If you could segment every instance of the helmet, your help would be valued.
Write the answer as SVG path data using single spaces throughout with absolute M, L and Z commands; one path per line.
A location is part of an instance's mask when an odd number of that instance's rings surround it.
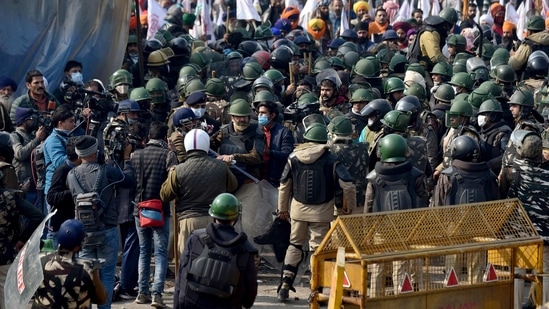
M 391 57 L 392 59 L 395 55 L 395 53 L 393 50 L 381 49 L 376 55 L 376 57 L 380 63 L 387 64 L 389 64 Z
M 189 43 L 185 39 L 181 37 L 173 38 L 170 42 L 170 47 L 174 52 L 175 56 L 183 56 L 188 55 L 190 54 L 190 50 Z
M 501 108 L 501 103 L 495 99 L 488 99 L 481 104 L 479 108 L 478 114 L 487 113 L 491 113 L 495 112 L 498 113 L 503 113 L 502 106 Z
M 452 115 L 465 116 L 469 117 L 473 116 L 473 111 L 472 107 L 464 96 L 463 98 L 456 97 L 452 102 L 452 104 L 448 112 Z
M 222 193 L 215 198 L 210 206 L 209 215 L 214 218 L 221 220 L 227 220 L 231 221 L 237 219 L 241 210 L 241 204 L 239 200 L 232 194 L 228 193 Z
M 61 247 L 68 249 L 73 249 L 76 247 L 81 245 L 86 236 L 83 223 L 77 220 L 73 219 L 69 219 L 62 223 L 56 236 L 57 241 Z
M 244 65 L 244 66 L 242 70 L 243 79 L 250 81 L 256 80 L 257 78 L 261 77 L 261 76 L 264 72 L 260 65 L 257 63 L 253 62 L 249 62 Z
M 278 69 L 285 69 L 289 66 L 288 65 L 292 60 L 294 54 L 291 48 L 287 46 L 281 46 L 277 48 L 271 53 L 270 59 L 271 65 L 271 66 Z
M 505 48 L 499 48 L 494 51 L 490 60 L 490 67 L 495 69 L 498 65 L 503 64 L 507 64 L 510 57 L 510 52 Z
M 489 94 L 486 90 L 480 88 L 476 88 L 478 89 L 473 90 L 468 96 L 467 100 L 471 106 L 478 109 L 482 103 L 483 102 L 487 99 L 488 99 L 490 95 Z
M 345 116 L 338 116 L 331 119 L 331 120 L 327 127 L 329 133 L 332 133 L 340 135 L 350 135 L 353 133 L 353 129 L 351 121 Z
M 404 91 L 405 87 L 404 82 L 400 79 L 395 77 L 391 77 L 384 81 L 384 90 L 385 94 L 388 94 L 399 91 Z
M 448 73 L 449 69 L 451 69 L 451 65 L 445 62 L 438 62 L 433 68 L 431 72 L 431 74 L 437 74 L 450 77 L 453 75 Z
M 453 25 L 454 24 L 457 22 L 458 18 L 458 16 L 456 10 L 452 8 L 445 8 L 440 11 L 439 16 L 440 17 L 445 21 Z
M 269 89 L 273 89 L 274 85 L 272 81 L 268 78 L 263 76 L 259 76 L 254 82 L 253 81 L 252 88 L 254 92 L 260 87 L 264 87 Z
M 409 126 L 412 114 L 411 112 L 397 110 L 393 110 L 388 112 L 380 121 L 386 126 L 391 129 L 395 131 L 401 132 L 405 132 L 408 127 Z
M 508 103 L 510 104 L 514 104 L 523 106 L 532 107 L 534 106 L 534 98 L 533 93 L 529 90 L 525 88 L 517 88 L 514 93 L 513 93 L 509 99 Z
M 537 160 L 541 159 L 542 154 L 543 144 L 540 136 L 535 132 L 527 130 L 519 129 L 515 129 L 512 133 L 510 138 L 517 151 L 517 153 L 521 158 L 526 159 Z
M 185 97 L 187 97 L 191 94 L 195 92 L 204 92 L 206 91 L 206 87 L 205 86 L 200 79 L 192 79 L 187 84 L 186 83 L 184 88 L 185 92 Z
M 398 73 L 404 73 L 406 70 L 406 66 L 408 63 L 406 56 L 401 54 L 398 54 L 391 58 L 391 59 L 389 63 L 389 69 L 391 72 Z
M 344 30 L 340 37 L 345 39 L 349 39 L 353 41 L 354 41 L 358 40 L 358 36 L 356 32 L 355 31 L 351 29 L 346 29 L 348 30 Z
M 404 92 L 405 96 L 414 96 L 422 102 L 426 101 L 426 92 L 424 87 L 421 84 L 415 83 L 410 84 Z
M 354 73 L 365 78 L 369 77 L 373 77 L 380 74 L 378 73 L 380 72 L 376 72 L 376 68 L 372 61 L 368 59 L 360 59 L 356 64 L 353 69 Z M 377 63 L 377 59 L 374 58 Z
M 314 66 L 312 72 L 315 73 L 320 73 L 321 71 L 329 68 L 333 66 L 332 65 L 326 58 L 321 58 L 316 61 L 315 60 Z
M 110 76 L 110 86 L 113 88 L 122 84 L 131 85 L 133 84 L 133 75 L 129 72 L 128 71 L 123 69 L 120 69 L 116 71 Z
M 326 143 L 327 141 L 327 127 L 324 125 L 320 123 L 314 123 L 308 127 L 305 132 L 303 137 L 307 141 L 315 142 L 320 143 Z
M 275 102 L 275 97 L 271 91 L 267 90 L 259 90 L 255 95 L 253 100 L 254 106 L 261 102 Z
M 176 109 L 172 117 L 172 121 L 174 126 L 176 127 L 180 127 L 186 123 L 187 123 L 193 120 L 199 119 L 190 108 L 183 107 L 181 108 Z
M 140 108 L 139 103 L 134 100 L 130 99 L 127 99 L 122 101 L 118 104 L 118 108 L 117 112 L 120 114 L 121 113 L 133 112 L 137 112 L 141 111 Z
M 477 159 L 480 151 L 479 143 L 473 138 L 469 136 L 465 135 L 461 135 L 452 140 L 450 147 L 450 155 L 452 159 L 456 160 L 460 160 L 468 162 L 471 162 Z
M 469 73 L 473 73 L 479 69 L 481 69 L 482 68 L 487 70 L 487 67 L 485 63 L 481 58 L 477 57 L 474 57 L 467 59 L 466 64 L 467 72 Z
M 502 91 L 503 90 L 501 85 L 499 85 L 492 81 L 485 81 L 477 88 L 479 89 L 483 89 L 485 90 L 493 96 L 495 97 L 499 97 L 501 95 Z
M 337 55 L 339 56 L 343 56 L 348 52 L 352 51 L 354 52 L 358 52 L 358 48 L 356 44 L 352 42 L 345 42 L 338 48 Z
M 549 58 L 545 52 L 538 50 L 532 53 L 528 58 L 526 69 L 530 76 L 537 77 L 546 77 L 549 72 Z
M 527 30 L 539 31 L 543 31 L 545 28 L 545 21 L 542 16 L 536 15 L 531 17 L 528 20 L 527 26 Z
M 168 56 L 160 50 L 156 50 L 151 53 L 148 57 L 148 59 L 147 66 L 152 67 L 160 66 L 165 65 L 169 63 Z
M 409 71 L 413 71 L 418 73 L 422 76 L 425 77 L 425 72 L 426 74 L 425 68 L 422 64 L 418 63 L 411 63 L 413 64 L 409 64 L 406 70 Z
M 468 90 L 472 90 L 473 88 L 474 82 L 472 78 L 468 73 L 464 72 L 458 72 L 460 73 L 455 73 L 450 82 L 449 83 L 450 85 L 463 87 L 464 88 Z
M 399 162 L 403 162 L 406 160 L 406 156 L 408 152 L 408 146 L 405 138 L 397 134 L 389 134 L 381 139 L 379 143 L 379 149 L 381 156 L 381 161 L 384 162 L 394 163 Z
M 128 40 L 127 44 L 136 44 L 138 43 L 138 39 L 137 35 L 133 34 L 131 34 L 128 36 Z
M 254 39 L 259 40 L 265 40 L 272 39 L 274 36 L 269 23 L 268 25 L 261 25 L 257 27 L 254 33 Z
M 266 77 L 270 79 L 275 85 L 284 80 L 285 78 L 283 74 L 279 71 L 275 69 L 269 69 L 271 70 L 267 70 L 263 75 L 263 77 Z
M 450 103 L 455 97 L 455 92 L 451 85 L 445 84 L 441 84 L 436 90 L 434 94 L 435 99 L 446 103 Z
M 251 108 L 249 104 L 246 100 L 242 99 L 237 99 L 230 103 L 229 111 L 229 115 L 234 116 L 249 116 L 252 112 Z
M 313 93 L 306 93 L 304 94 L 298 98 L 297 105 L 299 109 L 305 109 L 307 106 L 312 105 L 320 105 L 318 97 Z
M 389 102 L 387 100 L 383 99 L 374 99 L 365 106 L 361 111 L 361 115 L 368 117 L 375 115 L 379 118 L 383 118 L 385 115 L 387 113 L 393 109 Z
M 346 65 L 342 59 L 334 56 L 335 57 L 330 57 L 328 60 L 316 61 L 319 62 L 322 64 L 322 62 L 327 61 L 330 65 L 331 63 L 331 67 L 337 70 L 338 70 L 339 67 L 340 70 L 344 70 L 346 67 Z M 319 72 L 323 70 L 317 70 Z M 348 54 L 350 54 L 349 52 Z M 315 64 L 316 66 L 316 63 Z
M 502 64 L 504 65 L 497 65 L 495 75 L 497 80 L 500 80 L 505 83 L 511 83 L 515 81 L 516 80 L 515 73 L 512 67 L 506 64 Z
M 203 69 L 211 63 L 211 60 L 205 53 L 201 52 L 193 52 L 191 56 L 190 55 L 189 63 L 195 64 L 199 66 L 201 71 Z
M 293 39 L 294 44 L 298 45 L 303 44 L 310 44 L 312 43 L 309 38 L 308 36 L 304 35 L 297 35 L 296 37 L 295 35 L 294 41 Z M 297 30 L 294 30 L 291 32 L 295 31 Z M 287 36 L 290 35 L 289 33 Z
M 221 79 L 217 78 L 209 78 L 205 86 L 206 88 L 206 94 L 211 96 L 220 97 L 226 94 L 227 93 L 226 89 L 225 84 Z
M 390 30 L 386 30 L 384 34 L 382 36 L 382 40 L 397 40 L 399 38 L 395 30 L 389 29 Z
M 257 60 L 258 62 L 262 67 L 262 69 L 266 70 L 270 68 L 270 56 L 269 52 L 265 51 L 261 50 L 263 51 L 258 51 L 253 54 L 252 54 L 251 58 L 253 58 Z
M 255 52 L 263 50 L 261 46 L 258 42 L 249 40 L 241 42 L 238 46 L 238 52 L 242 54 L 243 57 L 249 57 Z
M 346 42 L 344 39 L 340 38 L 334 38 L 327 46 L 328 48 L 333 49 L 338 49 L 342 44 Z
M 345 54 L 343 58 L 343 61 L 346 67 L 350 69 L 351 68 L 355 65 L 360 58 L 360 55 L 356 52 L 350 51 Z
M 456 46 L 458 45 L 462 46 L 466 46 L 466 38 L 463 36 L 459 34 L 452 34 L 448 36 L 447 40 L 447 44 Z
M 233 51 L 228 54 L 227 53 L 226 60 L 238 59 L 242 60 L 243 58 L 242 54 L 241 54 L 237 51 Z
M 452 69 L 453 74 L 463 72 L 467 72 L 466 65 L 466 61 L 465 59 L 462 59 L 458 60 L 454 60 L 453 64 Z
M 185 135 L 184 142 L 185 150 L 188 152 L 194 150 L 200 150 L 205 152 L 209 152 L 210 143 L 210 139 L 208 134 L 204 131 L 200 129 L 192 129 Z M 175 114 L 174 117 L 175 120 Z M 192 114 L 192 109 L 191 112 Z
M 423 108 L 419 100 L 416 96 L 412 96 L 408 95 L 403 97 L 395 104 L 395 110 L 402 111 L 408 111 L 414 114 L 416 114 L 420 113 L 423 109 Z
M 361 102 L 369 102 L 373 100 L 373 98 L 372 94 L 370 90 L 364 88 L 360 88 L 353 92 L 352 96 L 350 100 L 350 103 Z
M 180 69 L 179 73 L 179 77 L 184 76 L 198 75 L 200 68 L 197 66 L 193 64 L 194 65 L 187 64 Z
M 137 87 L 139 88 L 134 88 L 131 92 L 129 98 L 138 102 L 148 100 L 152 99 L 151 98 L 151 96 L 149 92 L 146 88 L 142 87 Z
M 158 78 L 151 78 L 147 83 L 145 87 L 149 93 L 151 97 L 151 103 L 154 104 L 161 104 L 166 103 L 166 99 L 167 85 L 164 81 Z

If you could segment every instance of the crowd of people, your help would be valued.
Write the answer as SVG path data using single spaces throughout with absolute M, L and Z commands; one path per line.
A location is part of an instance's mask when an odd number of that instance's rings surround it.
M 524 41 L 517 38 L 517 26 L 503 18 L 505 7 L 494 1 L 484 16 L 476 18 L 477 2 L 468 3 L 467 15 L 462 16 L 452 7 L 443 7 L 438 15 L 430 15 L 415 8 L 407 20 L 394 20 L 394 8 L 380 4 L 371 17 L 369 2 L 355 1 L 348 29 L 340 32 L 342 1 L 320 1 L 305 30 L 299 24 L 300 9 L 273 0 L 264 7 L 266 21 L 259 25 L 238 19 L 229 8 L 214 31 L 217 41 L 190 36 L 196 17 L 177 4 L 168 7 L 165 23 L 151 39 L 141 41 L 132 25 L 123 62 L 105 83 L 98 79 L 84 80 L 86 64 L 70 59 L 64 67 L 64 81 L 50 93 L 40 70 L 30 70 L 25 77 L 26 94 L 14 99 L 13 94 L 20 86 L 10 77 L 0 77 L 0 167 L 3 193 L 2 218 L 10 224 L 14 215 L 28 216 L 24 233 L 16 233 L 17 226 L 5 224 L 3 247 L 10 248 L 1 264 L 8 266 L 42 216 L 56 210 L 43 237 L 53 241 L 55 252 L 43 258 L 44 271 L 61 280 L 79 273 L 74 284 L 40 285 L 32 308 L 49 308 L 63 296 L 68 308 L 85 308 L 92 302 L 102 304 L 97 308 L 109 308 L 113 299 L 130 299 L 159 308 L 166 307 L 162 297 L 170 259 L 181 256 L 173 308 L 251 308 L 257 293 L 257 251 L 234 227 L 241 205 L 232 194 L 256 177 L 279 189 L 278 219 L 291 221 L 291 231 L 277 294 L 279 301 L 287 301 L 300 264 L 320 244 L 335 216 L 471 203 L 519 197 L 545 244 L 543 256 L 549 256 L 549 230 L 544 222 L 548 211 L 549 159 L 548 111 L 549 37 L 544 16 L 534 15 L 528 19 Z M 228 250 L 238 257 L 239 280 L 223 284 L 211 279 L 198 261 L 213 263 L 200 254 L 207 250 Z M 83 275 L 75 256 L 97 262 Z M 122 255 L 120 273 L 115 273 L 119 250 Z M 549 300 L 549 284 L 544 285 L 544 299 Z M 73 293 L 79 283 L 86 293 Z M 139 65 L 146 67 L 145 76 L 140 76 Z M 149 272 L 154 251 L 154 275 Z

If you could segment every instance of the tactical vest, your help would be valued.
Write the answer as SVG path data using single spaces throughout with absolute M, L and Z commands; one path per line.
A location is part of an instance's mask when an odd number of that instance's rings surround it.
M 490 181 L 492 181 L 494 175 L 488 170 L 481 170 L 473 172 L 466 171 L 452 167 L 441 172 L 449 177 L 451 184 L 451 191 L 448 195 L 445 202 L 446 205 L 456 205 L 472 203 L 483 202 L 493 199 L 494 192 L 490 192 L 492 188 L 490 185 Z
M 410 158 L 412 162 L 414 167 L 421 171 L 425 172 L 426 168 L 429 163 L 427 156 L 427 152 L 426 139 L 420 136 L 410 136 L 406 138 L 407 144 L 411 152 L 411 158 Z
M 335 184 L 334 177 L 334 165 L 337 161 L 334 155 L 326 151 L 318 160 L 310 164 L 306 164 L 299 161 L 295 155 L 290 156 L 293 179 L 293 196 L 296 201 L 305 204 L 322 204 L 327 202 L 334 198 L 334 188 Z
M 410 209 L 418 208 L 419 205 L 421 205 L 420 198 L 416 192 L 415 187 L 415 179 L 423 173 L 414 167 L 401 173 L 387 174 L 381 174 L 376 171 L 371 172 L 367 178 L 375 188 L 375 196 L 372 209 L 372 212 L 377 212 Z
M 500 145 L 502 138 L 506 133 L 509 137 L 513 131 L 506 125 L 500 124 L 499 126 L 490 131 L 485 134 L 482 134 L 482 139 L 486 142 L 484 143 L 485 149 L 484 153 L 486 161 L 488 161 L 499 156 L 503 154 Z

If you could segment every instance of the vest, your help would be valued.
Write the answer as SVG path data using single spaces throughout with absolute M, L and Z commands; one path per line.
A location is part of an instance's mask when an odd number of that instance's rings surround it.
M 451 190 L 446 199 L 445 204 L 448 205 L 455 205 L 482 202 L 493 200 L 497 198 L 496 193 L 492 185 L 495 181 L 496 177 L 486 163 L 473 163 L 456 160 L 455 164 L 453 166 L 442 171 L 442 173 L 449 177 L 451 184 Z M 466 168 L 457 167 L 456 164 L 462 165 Z
M 291 155 L 290 157 L 293 179 L 293 189 L 294 199 L 299 202 L 305 204 L 322 204 L 331 200 L 334 196 L 334 188 L 335 184 L 334 175 L 334 165 L 337 161 L 336 157 L 332 154 L 326 151 L 318 160 L 310 164 L 306 164 L 299 161 L 295 155 Z

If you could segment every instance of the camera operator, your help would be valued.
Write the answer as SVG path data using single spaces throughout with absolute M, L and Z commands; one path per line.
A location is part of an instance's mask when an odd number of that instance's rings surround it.
M 138 102 L 128 99 L 120 102 L 118 105 L 117 118 L 112 118 L 103 131 L 103 136 L 105 147 L 105 153 L 113 160 L 118 163 L 121 163 L 123 158 L 124 142 L 127 140 L 130 133 L 128 126 L 129 124 L 138 123 L 140 108 Z
M 73 105 L 74 105 L 77 100 L 83 100 L 83 95 L 82 90 L 84 85 L 82 71 L 84 66 L 80 62 L 73 60 L 69 60 L 66 64 L 64 70 L 65 77 L 60 86 L 54 91 L 54 95 L 61 104 L 67 103 Z

